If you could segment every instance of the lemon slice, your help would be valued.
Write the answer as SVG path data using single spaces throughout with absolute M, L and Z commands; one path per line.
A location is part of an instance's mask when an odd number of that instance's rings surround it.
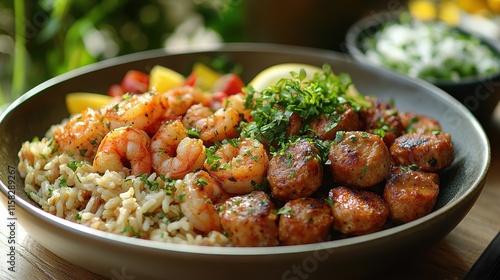
M 159 65 L 155 65 L 150 72 L 149 85 L 149 89 L 157 91 L 159 93 L 163 93 L 173 88 L 181 86 L 184 83 L 185 77 L 179 73 L 173 70 Z
M 108 104 L 113 100 L 111 96 L 96 93 L 80 92 L 75 92 L 67 94 L 65 99 L 67 108 L 70 114 L 75 114 L 80 113 L 87 108 L 98 109 Z
M 311 79 L 314 75 L 314 73 L 321 72 L 323 71 L 322 68 L 315 66 L 307 64 L 293 63 L 286 63 L 272 66 L 258 73 L 248 85 L 252 86 L 255 90 L 260 91 L 271 85 L 275 84 L 282 78 L 291 78 L 291 72 L 299 73 L 301 69 L 304 69 L 306 73 L 306 77 L 305 80 Z

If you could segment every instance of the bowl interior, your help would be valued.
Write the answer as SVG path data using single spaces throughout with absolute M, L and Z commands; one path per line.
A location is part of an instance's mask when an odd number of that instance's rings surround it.
M 435 239 L 442 238 L 460 221 L 471 206 L 482 188 L 489 165 L 490 153 L 487 137 L 479 124 L 465 107 L 439 89 L 427 83 L 410 79 L 396 73 L 367 65 L 362 65 L 354 62 L 344 55 L 324 50 L 261 44 L 231 44 L 207 50 L 198 50 L 186 53 L 168 53 L 163 50 L 157 50 L 109 60 L 76 70 L 48 81 L 36 87 L 11 105 L 2 115 L 0 121 L 0 176 L 2 193 L 6 196 L 10 189 L 15 189 L 19 206 L 24 208 L 29 214 L 37 219 L 54 221 L 53 217 L 39 209 L 25 194 L 23 182 L 17 173 L 12 183 L 8 170 L 16 170 L 18 162 L 17 154 L 23 141 L 31 140 L 34 136 L 42 137 L 52 124 L 58 123 L 68 115 L 64 100 L 65 94 L 75 91 L 106 92 L 109 85 L 119 82 L 127 71 L 133 69 L 147 72 L 155 65 L 159 64 L 186 74 L 194 63 L 205 57 L 225 56 L 243 67 L 243 79 L 247 82 L 263 69 L 276 64 L 293 62 L 310 64 L 320 66 L 326 63 L 330 64 L 334 72 L 350 74 L 356 87 L 363 94 L 376 96 L 386 100 L 394 100 L 396 106 L 402 111 L 412 111 L 431 116 L 439 120 L 444 131 L 451 134 L 456 156 L 452 165 L 440 174 L 442 188 L 439 195 L 435 211 L 426 217 L 412 223 L 375 234 L 348 240 L 327 242 L 324 248 L 351 245 L 384 238 L 389 239 L 399 235 L 401 239 L 411 243 L 412 233 L 436 231 Z M 426 223 L 443 219 L 449 213 L 453 213 L 454 217 L 449 217 L 450 224 L 430 231 Z M 319 249 L 314 246 L 275 250 L 280 253 Z M 79 230 L 82 226 L 61 222 L 63 230 L 69 228 Z M 245 255 L 250 250 L 232 251 L 232 253 Z M 458 214 L 451 210 L 458 207 L 463 208 Z M 199 248 L 198 252 L 210 252 L 210 249 Z M 273 250 L 268 250 L 265 254 L 273 254 Z M 100 232 L 90 232 L 99 237 Z

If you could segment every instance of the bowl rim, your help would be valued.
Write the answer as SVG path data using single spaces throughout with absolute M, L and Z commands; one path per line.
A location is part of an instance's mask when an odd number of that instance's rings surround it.
M 369 36 L 373 36 L 380 28 L 384 24 L 391 22 L 398 22 L 402 14 L 409 14 L 409 11 L 395 11 L 391 12 L 382 12 L 373 14 L 360 19 L 350 26 L 347 31 L 345 37 L 346 49 L 349 54 L 356 60 L 363 63 L 368 63 L 372 65 L 405 75 L 407 75 L 397 71 L 385 66 L 376 64 L 368 59 L 359 46 L 360 39 Z M 475 85 L 479 82 L 490 81 L 500 76 L 500 70 L 499 72 L 482 76 L 470 77 L 464 77 L 457 81 L 442 79 L 435 79 L 429 78 L 425 79 L 421 78 L 413 78 L 416 79 L 421 79 L 440 87 Z M 473 37 L 479 40 L 479 42 L 495 52 L 500 60 L 500 44 L 476 32 L 469 31 L 459 26 L 450 26 L 459 32 Z M 411 21 L 420 22 L 438 22 L 443 23 L 443 21 L 436 20 L 428 21 L 422 21 L 411 17 Z M 366 32 L 369 30 L 373 30 L 375 32 Z
M 485 150 L 485 167 L 471 185 L 461 196 L 429 214 L 417 220 L 401 225 L 365 235 L 317 243 L 301 245 L 269 247 L 218 247 L 177 244 L 158 241 L 138 239 L 98 230 L 63 219 L 42 210 L 15 193 L 16 204 L 33 217 L 58 228 L 89 239 L 100 240 L 120 246 L 132 246 L 144 249 L 203 255 L 244 256 L 257 255 L 275 255 L 299 253 L 325 249 L 329 250 L 338 248 L 359 246 L 368 242 L 375 241 L 398 234 L 404 234 L 412 228 L 421 227 L 428 222 L 473 198 L 483 187 L 489 168 L 491 158 L 490 143 L 481 125 L 464 106 L 443 91 L 424 81 L 413 80 L 403 75 L 389 71 L 381 70 L 410 81 L 437 93 L 439 97 L 456 104 L 461 112 L 467 115 L 476 130 L 480 132 Z M 332 51 L 307 47 L 291 46 L 263 43 L 226 43 L 214 45 L 191 48 L 187 50 L 168 50 L 162 49 L 140 52 L 113 58 L 91 64 L 54 77 L 34 87 L 7 107 L 0 115 L 0 123 L 4 121 L 7 115 L 21 104 L 39 92 L 51 86 L 87 72 L 112 66 L 155 57 L 162 55 L 166 56 L 197 53 L 214 52 L 276 52 L 326 57 L 331 57 L 353 63 L 357 63 L 348 56 Z M 2 202 L 6 199 L 9 191 L 4 182 L 0 180 L 0 189 L 3 195 Z M 373 70 L 380 71 L 377 67 L 368 66 Z

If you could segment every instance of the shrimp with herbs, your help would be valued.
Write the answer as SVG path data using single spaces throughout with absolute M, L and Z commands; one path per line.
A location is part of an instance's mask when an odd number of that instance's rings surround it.
M 192 124 L 191 129 L 195 131 L 198 135 L 199 139 L 203 140 L 206 145 L 210 145 L 216 142 L 219 142 L 225 139 L 229 139 L 237 137 L 239 135 L 238 128 L 240 124 L 241 119 L 239 113 L 235 109 L 229 108 L 225 109 L 221 108 L 211 115 L 207 117 L 199 119 Z
M 121 127 L 108 132 L 100 144 L 93 162 L 93 166 L 96 172 L 103 173 L 108 170 L 120 172 L 126 170 L 130 167 L 130 171 L 132 175 L 149 174 L 151 171 L 152 163 L 149 151 L 150 137 L 142 130 L 131 127 Z
M 246 104 L 245 106 L 247 96 L 243 93 L 236 93 L 238 94 L 231 95 L 225 98 L 222 102 L 222 108 L 232 108 L 239 112 L 243 117 L 243 118 L 246 122 L 250 122 L 253 121 L 253 117 L 251 115 L 251 109 L 246 108 Z
M 195 104 L 190 107 L 187 111 L 182 118 L 182 122 L 186 128 L 191 129 L 189 128 L 193 128 L 197 121 L 211 116 L 215 113 L 214 112 L 210 107 L 207 107 L 202 104 Z
M 215 178 L 220 182 L 223 189 L 230 194 L 245 194 L 251 192 L 257 185 L 262 183 L 266 175 L 267 170 L 269 166 L 269 160 L 266 149 L 258 140 L 250 138 L 229 139 L 219 146 L 214 146 L 210 148 L 205 163 L 205 169 Z
M 174 116 L 180 116 L 184 115 L 191 106 L 195 104 L 201 104 L 208 107 L 211 103 L 213 98 L 212 94 L 208 93 L 196 88 L 189 86 L 184 86 L 182 87 L 174 88 L 162 94 L 161 105 L 166 109 L 165 116 L 170 119 Z
M 228 197 L 217 181 L 204 171 L 199 171 L 195 172 L 189 173 L 183 178 L 181 186 L 176 190 L 176 199 L 179 203 L 182 212 L 197 231 L 207 233 L 213 231 L 217 231 L 221 232 L 221 225 L 218 212 L 216 208 L 218 203 L 223 203 Z
M 59 151 L 71 154 L 76 157 L 80 157 L 91 162 L 96 153 L 99 145 L 103 138 L 110 130 L 108 121 L 98 111 L 88 108 L 81 113 L 73 116 L 66 122 L 58 126 L 53 132 L 54 139 Z
M 143 94 L 138 94 L 128 95 L 122 101 L 106 106 L 101 110 L 103 115 L 109 120 L 111 130 L 119 127 L 128 126 L 143 130 L 147 130 L 151 126 L 155 124 L 162 116 L 164 110 L 160 102 L 160 95 L 154 92 L 147 92 Z
M 206 150 L 202 140 L 189 137 L 184 126 L 178 119 L 177 121 L 167 122 L 162 125 L 153 137 L 150 146 L 150 153 L 152 157 L 152 165 L 154 170 L 159 174 L 164 175 L 173 179 L 181 179 L 188 173 L 195 170 L 202 169 L 206 158 Z

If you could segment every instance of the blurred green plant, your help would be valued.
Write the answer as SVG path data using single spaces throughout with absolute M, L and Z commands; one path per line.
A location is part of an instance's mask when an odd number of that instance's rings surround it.
M 243 20 L 242 4 L 243 0 L 145 0 L 141 1 L 123 0 L 48 0 L 32 1 L 14 0 L 0 2 L 0 105 L 11 102 L 36 85 L 50 78 L 79 67 L 98 61 L 112 57 L 145 50 L 166 47 L 166 41 L 185 20 L 194 14 L 202 16 L 204 27 L 213 30 L 220 35 L 223 41 L 243 41 L 241 29 Z

